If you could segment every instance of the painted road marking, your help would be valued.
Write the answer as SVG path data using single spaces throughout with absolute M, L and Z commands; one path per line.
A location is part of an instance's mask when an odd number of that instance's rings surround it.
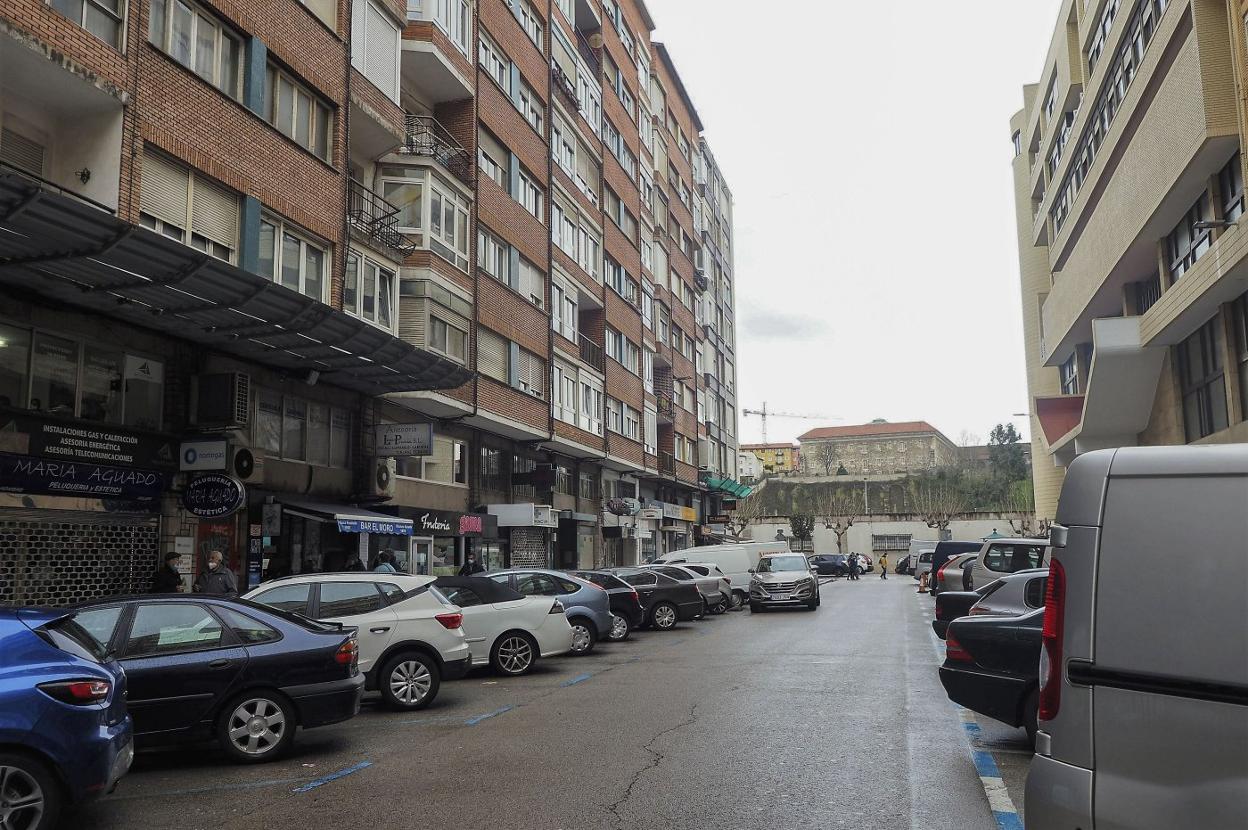
M 589 673 L 582 673 L 565 681 L 560 684 L 563 687 L 573 686 L 591 679 L 593 675 Z
M 515 707 L 509 704 L 491 712 L 469 718 L 464 721 L 465 725 L 474 726 L 486 720 L 494 718 L 512 710 Z
M 297 794 L 305 793 L 347 776 L 355 773 L 372 766 L 372 761 L 364 761 L 359 763 L 314 780 L 294 789 L 290 792 Z

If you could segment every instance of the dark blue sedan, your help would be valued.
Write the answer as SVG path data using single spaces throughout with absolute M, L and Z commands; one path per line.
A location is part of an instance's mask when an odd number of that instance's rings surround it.
M 38 830 L 55 826 L 63 807 L 79 804 L 109 791 L 129 768 L 133 755 L 132 726 L 126 710 L 126 680 L 117 663 L 108 661 L 106 651 L 75 622 L 73 612 L 64 610 L 0 607 L 0 827 Z
M 358 671 L 356 629 L 318 622 L 243 600 L 172 594 L 102 600 L 79 607 L 76 621 L 117 657 L 125 671 L 129 688 L 129 707 L 139 745 L 167 745 L 215 739 L 231 758 L 242 763 L 274 760 L 290 747 L 297 727 L 312 728 L 349 719 L 358 713 L 365 678 Z

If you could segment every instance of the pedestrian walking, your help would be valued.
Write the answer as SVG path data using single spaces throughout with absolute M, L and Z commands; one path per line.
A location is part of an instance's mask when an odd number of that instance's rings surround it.
M 879 560 L 879 564 L 881 569 L 880 579 L 887 579 L 888 563 L 887 553 L 882 553 Z
M 475 554 L 470 552 L 467 556 L 466 560 L 457 573 L 460 576 L 472 576 L 486 571 L 486 568 L 476 560 Z
M 851 552 L 848 562 L 849 576 L 849 581 L 854 581 L 858 580 L 858 573 L 859 565 L 858 554 L 855 552 Z
M 207 559 L 206 568 L 198 577 L 193 586 L 194 592 L 218 596 L 232 597 L 238 595 L 236 576 L 223 563 L 223 553 L 217 549 L 209 552 Z
M 373 572 L 380 573 L 396 574 L 397 570 L 394 566 L 394 556 L 388 551 L 381 551 L 378 556 L 378 564 L 373 568 Z
M 183 579 L 177 568 L 177 564 L 181 557 L 178 553 L 166 553 L 163 566 L 156 572 L 153 583 L 153 593 L 166 593 L 181 592 L 183 588 Z

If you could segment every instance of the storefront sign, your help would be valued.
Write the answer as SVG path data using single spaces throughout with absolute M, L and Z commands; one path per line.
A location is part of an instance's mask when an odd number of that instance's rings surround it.
M 185 441 L 181 443 L 179 457 L 179 469 L 183 471 L 215 471 L 227 469 L 228 453 L 227 442 L 223 440 L 211 440 L 209 441 Z
M 416 516 L 413 520 L 417 530 L 434 535 L 450 535 L 452 528 L 451 521 L 434 512 L 427 512 Z
M 376 426 L 376 456 L 381 457 L 418 456 L 428 456 L 432 454 L 433 439 L 432 424 L 380 424 Z
M 373 533 L 389 535 L 398 535 L 409 536 L 413 535 L 413 524 L 405 521 L 396 521 L 353 519 L 339 518 L 337 522 L 338 531 L 345 533 Z
M 717 514 L 706 517 L 706 523 L 713 525 L 726 525 L 729 521 L 729 516 L 722 514 Z
M 609 512 L 618 516 L 632 516 L 637 514 L 641 509 L 641 504 L 638 500 L 631 498 L 613 498 L 605 502 L 605 507 Z
M 0 449 L 20 454 L 27 454 L 62 461 L 75 461 L 122 466 L 134 466 L 159 469 L 176 469 L 178 462 L 176 455 L 177 442 L 170 437 L 100 424 L 50 418 L 30 414 L 7 411 L 0 415 Z
M 203 518 L 218 518 L 232 515 L 246 503 L 246 494 L 244 484 L 227 475 L 210 473 L 197 476 L 188 483 L 182 498 L 184 507 L 193 515 Z
M 165 474 L 154 470 L 137 469 L 19 455 L 0 452 L 0 492 L 95 497 L 140 501 L 157 500 L 167 485 Z
M 647 507 L 639 512 L 638 517 L 645 520 L 661 520 L 663 517 L 663 511 L 661 507 L 657 508 L 653 507 Z
M 692 508 L 679 505 L 663 503 L 663 516 L 666 518 L 690 522 L 696 521 L 696 511 Z

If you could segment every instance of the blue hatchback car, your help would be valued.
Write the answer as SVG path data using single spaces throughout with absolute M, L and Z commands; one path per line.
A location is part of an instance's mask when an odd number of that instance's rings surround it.
M 37 830 L 54 827 L 63 809 L 109 792 L 127 771 L 133 758 L 132 724 L 126 708 L 126 678 L 119 665 L 111 660 L 102 646 L 74 621 L 74 612 L 61 609 L 0 607 L 0 825 L 6 828 Z

